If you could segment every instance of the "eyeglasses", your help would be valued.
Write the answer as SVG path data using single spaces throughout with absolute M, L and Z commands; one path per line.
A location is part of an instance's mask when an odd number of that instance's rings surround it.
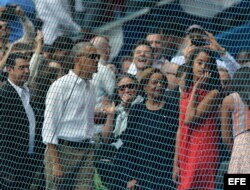
M 128 84 L 124 85 L 118 86 L 118 90 L 123 91 L 127 88 L 130 90 L 131 90 L 135 89 L 136 85 L 134 84 Z

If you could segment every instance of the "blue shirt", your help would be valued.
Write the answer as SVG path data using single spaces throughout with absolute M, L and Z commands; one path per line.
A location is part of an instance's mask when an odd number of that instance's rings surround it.
M 27 17 L 32 21 L 34 21 L 35 17 L 35 6 L 33 1 L 31 0 L 1 0 L 0 3 L 0 7 L 4 7 L 7 5 L 11 5 L 15 4 L 20 6 L 24 11 Z M 20 22 L 18 17 L 17 17 L 11 22 L 10 23 L 10 27 L 11 33 L 9 39 L 10 42 L 13 42 L 19 39 L 23 36 L 23 31 L 22 27 L 21 22 Z

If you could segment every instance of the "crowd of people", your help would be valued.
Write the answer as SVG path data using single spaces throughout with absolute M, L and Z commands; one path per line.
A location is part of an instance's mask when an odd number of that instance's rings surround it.
M 250 173 L 249 160 L 250 101 L 250 50 L 242 50 L 235 60 L 226 49 L 219 44 L 211 33 L 199 25 L 193 25 L 187 28 L 184 36 L 170 43 L 160 28 L 150 32 L 141 40 L 136 43 L 130 54 L 121 58 L 119 64 L 109 62 L 111 48 L 108 37 L 94 34 L 93 38 L 77 41 L 59 32 L 57 28 L 52 29 L 58 32 L 52 44 L 46 47 L 43 40 L 51 38 L 50 34 L 36 29 L 21 7 L 18 4 L 0 8 L 0 159 L 0 189 L 95 189 L 94 176 L 99 176 L 103 186 L 108 189 L 210 189 L 221 188 L 224 173 Z M 10 25 L 13 21 L 9 14 L 18 18 L 23 27 L 23 36 L 14 42 L 10 40 L 11 32 Z M 175 44 L 175 49 L 171 44 Z

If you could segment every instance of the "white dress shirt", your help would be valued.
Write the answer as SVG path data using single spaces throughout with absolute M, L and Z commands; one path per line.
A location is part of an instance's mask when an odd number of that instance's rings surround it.
M 105 62 L 101 60 L 100 60 L 98 64 L 98 72 L 93 75 L 93 79 L 92 81 L 93 83 L 96 87 L 97 92 L 96 93 L 97 97 L 96 98 L 97 107 L 101 107 L 101 104 L 104 96 L 109 96 L 113 95 L 115 87 L 116 81 L 115 75 L 110 68 L 107 67 Z
M 218 68 L 219 67 L 221 67 L 227 69 L 231 77 L 233 77 L 234 72 L 238 70 L 240 67 L 240 66 L 231 55 L 227 52 L 226 51 L 225 55 L 221 56 L 220 59 L 218 59 L 216 60 Z M 172 58 L 171 62 L 173 62 L 179 65 L 181 65 L 185 63 L 185 59 L 184 56 L 176 56 Z
M 14 88 L 17 92 L 19 96 L 20 97 L 26 112 L 29 122 L 29 148 L 28 153 L 31 154 L 34 152 L 35 140 L 35 132 L 36 124 L 35 115 L 33 110 L 30 104 L 30 93 L 28 88 L 24 84 L 23 88 L 22 88 L 18 86 L 13 83 L 8 79 L 9 82 Z
M 88 81 L 86 81 L 77 76 L 73 71 L 69 71 L 69 73 L 56 81 L 51 85 L 47 94 L 46 101 L 46 106 L 42 134 L 44 144 L 58 144 L 58 139 L 62 139 L 70 141 L 79 142 L 93 137 L 94 129 L 94 117 L 95 101 L 96 97 L 95 92 L 95 86 Z
M 36 4 L 36 8 L 38 15 L 44 23 L 43 22 L 43 26 L 42 30 L 44 35 L 44 40 L 45 44 L 52 44 L 58 36 L 60 36 L 66 33 L 72 34 L 73 33 L 79 33 L 81 29 L 81 28 L 78 24 L 74 22 L 72 17 L 71 15 L 70 6 L 68 0 L 38 0 Z
M 132 75 L 136 75 L 137 73 L 137 69 L 135 63 L 131 63 L 131 64 L 128 70 L 128 73 Z

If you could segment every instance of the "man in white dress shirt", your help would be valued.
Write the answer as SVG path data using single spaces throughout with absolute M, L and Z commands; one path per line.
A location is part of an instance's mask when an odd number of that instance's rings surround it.
M 42 134 L 43 138 L 43 142 L 47 145 L 47 149 L 45 153 L 45 163 L 46 189 L 93 189 L 93 175 L 94 173 L 92 160 L 93 154 L 92 144 L 90 142 L 94 133 L 94 113 L 96 96 L 94 87 L 90 81 L 98 68 L 99 54 L 97 54 L 96 48 L 90 43 L 84 43 L 82 48 L 75 52 L 74 53 L 74 69 L 69 72 L 68 74 L 54 82 L 50 88 L 47 95 L 46 100 L 45 120 L 44 121 Z

